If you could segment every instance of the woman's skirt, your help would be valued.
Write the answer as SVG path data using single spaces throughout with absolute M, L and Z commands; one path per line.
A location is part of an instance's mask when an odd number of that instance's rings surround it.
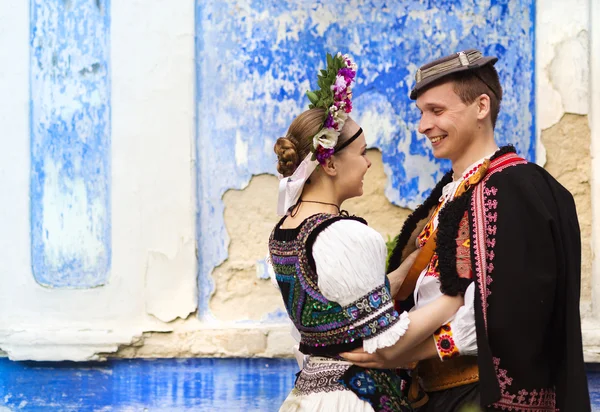
M 335 411 L 363 412 L 396 411 L 412 411 L 403 392 L 404 385 L 401 378 L 393 371 L 361 368 L 344 361 L 328 358 L 311 356 L 302 370 L 298 375 L 295 386 L 280 408 L 280 412 Z

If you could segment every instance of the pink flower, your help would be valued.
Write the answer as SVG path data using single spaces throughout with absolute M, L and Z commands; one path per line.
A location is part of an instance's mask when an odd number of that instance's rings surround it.
M 339 75 L 343 76 L 346 81 L 347 84 L 350 84 L 353 79 L 354 79 L 356 74 L 355 71 L 354 71 L 349 68 L 343 68 L 339 70 L 338 75 Z
M 316 157 L 318 161 L 321 165 L 325 164 L 326 160 L 332 156 L 334 152 L 334 149 L 332 148 L 327 149 L 322 146 L 318 146 L 316 152 Z
M 346 113 L 350 113 L 352 110 L 352 101 L 350 99 L 346 99 L 345 101 L 345 105 L 344 109 Z
M 332 87 L 335 93 L 340 93 L 346 90 L 347 84 L 345 77 L 338 74 L 336 77 L 336 79 L 335 83 Z
M 332 113 L 330 112 L 326 119 L 324 123 L 324 127 L 326 128 L 330 128 L 337 129 Z

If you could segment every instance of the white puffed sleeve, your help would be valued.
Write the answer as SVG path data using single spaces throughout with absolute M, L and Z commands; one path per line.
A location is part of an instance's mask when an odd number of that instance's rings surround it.
M 465 291 L 464 300 L 464 305 L 460 307 L 450 324 L 453 331 L 455 343 L 460 354 L 463 355 L 477 355 L 478 351 L 477 345 L 475 319 L 475 310 L 474 306 L 475 302 L 475 282 L 472 282 Z
M 318 234 L 312 249 L 312 254 L 314 259 L 318 277 L 318 285 L 323 295 L 328 299 L 342 306 L 346 316 L 352 321 L 352 326 L 363 340 L 363 347 L 366 352 L 373 353 L 378 349 L 393 345 L 406 333 L 410 320 L 406 311 L 400 316 L 394 309 L 385 272 L 387 250 L 385 242 L 380 234 L 361 222 L 350 219 L 344 219 L 333 223 Z
M 439 356 L 442 361 L 453 358 L 458 355 L 471 355 L 476 356 L 478 352 L 476 334 L 474 305 L 475 303 L 475 282 L 472 282 L 465 291 L 464 300 L 464 305 L 460 307 L 456 314 L 452 317 L 450 321 L 435 332 L 433 336 Z

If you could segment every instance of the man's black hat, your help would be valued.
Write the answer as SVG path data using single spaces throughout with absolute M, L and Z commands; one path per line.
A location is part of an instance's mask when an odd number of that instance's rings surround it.
M 416 100 L 419 92 L 423 90 L 429 85 L 438 80 L 453 73 L 457 73 L 482 67 L 487 64 L 495 64 L 499 58 L 492 56 L 486 57 L 479 51 L 475 49 L 468 49 L 433 61 L 424 65 L 418 69 L 415 77 L 416 83 L 410 94 L 410 99 Z M 497 95 L 497 92 L 492 88 L 479 76 L 478 77 L 491 89 L 493 93 Z

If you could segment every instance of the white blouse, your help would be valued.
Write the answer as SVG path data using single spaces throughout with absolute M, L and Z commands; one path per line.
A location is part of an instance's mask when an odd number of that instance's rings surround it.
M 476 338 L 475 315 L 475 310 L 474 306 L 475 302 L 475 282 L 472 282 L 465 291 L 464 300 L 464 304 L 450 320 L 449 323 L 452 330 L 455 345 L 461 355 L 477 355 L 478 351 Z M 421 273 L 416 285 L 414 293 L 415 305 L 413 311 L 428 304 L 442 295 L 440 288 L 441 284 L 437 277 L 427 276 L 428 266 Z M 442 203 L 442 209 L 448 201 L 453 200 L 460 185 L 471 171 L 494 154 L 493 153 L 476 162 L 467 168 L 465 174 L 458 179 L 447 184 L 443 189 L 442 197 L 438 200 Z M 437 228 L 439 221 L 439 213 L 434 216 L 434 228 Z
M 376 289 L 380 288 L 386 283 L 385 263 L 386 265 L 387 249 L 384 239 L 377 231 L 358 221 L 349 219 L 345 219 L 334 222 L 317 235 L 312 250 L 318 277 L 318 285 L 321 292 L 326 298 L 343 306 L 349 305 Z M 367 353 L 372 353 L 381 348 L 391 346 L 397 342 L 399 338 L 405 334 L 410 322 L 407 312 L 403 312 L 396 323 L 384 331 L 372 337 L 363 339 L 363 348 Z M 390 300 L 378 308 L 369 318 L 375 319 L 393 305 L 394 301 Z

